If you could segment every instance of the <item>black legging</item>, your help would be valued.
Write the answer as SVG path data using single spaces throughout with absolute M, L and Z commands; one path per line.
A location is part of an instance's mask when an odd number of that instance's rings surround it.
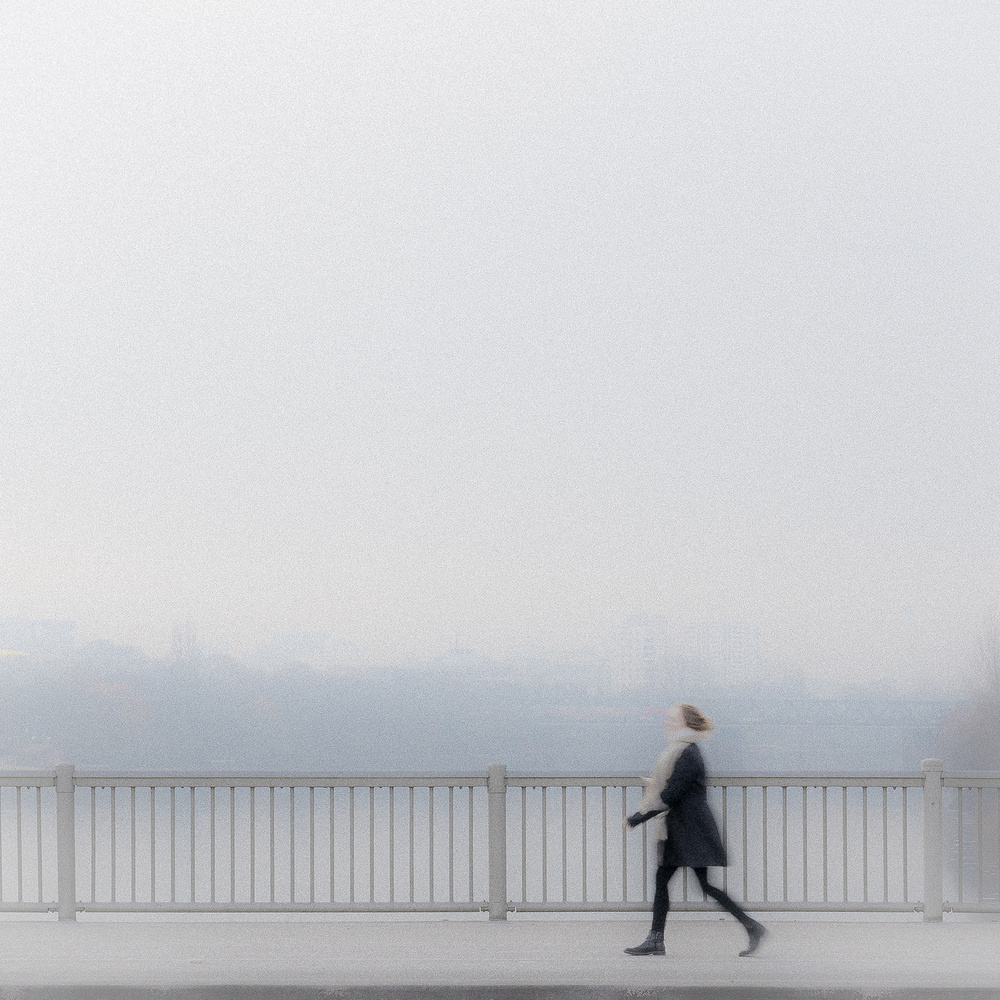
M 663 934 L 669 907 L 668 883 L 679 867 L 675 865 L 661 865 L 657 869 L 655 881 L 655 890 L 651 931 Z M 754 923 L 751 919 L 724 891 L 709 884 L 707 877 L 707 867 L 698 867 L 693 869 L 704 893 L 735 917 L 746 929 Z

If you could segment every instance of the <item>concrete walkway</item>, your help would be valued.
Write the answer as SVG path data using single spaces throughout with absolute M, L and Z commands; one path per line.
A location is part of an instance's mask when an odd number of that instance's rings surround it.
M 732 919 L 674 920 L 668 924 L 668 956 L 633 958 L 621 950 L 645 937 L 646 923 L 630 920 L 518 920 L 504 922 L 453 920 L 387 921 L 244 922 L 88 921 L 73 923 L 14 921 L 0 922 L 0 998 L 117 999 L 158 996 L 252 998 L 467 996 L 490 997 L 738 997 L 826 996 L 835 997 L 1000 997 L 1000 923 L 974 922 L 771 922 L 770 934 L 755 957 L 737 958 L 746 936 Z

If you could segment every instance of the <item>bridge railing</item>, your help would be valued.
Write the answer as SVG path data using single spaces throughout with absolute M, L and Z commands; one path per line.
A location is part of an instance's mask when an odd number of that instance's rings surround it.
M 484 774 L 447 776 L 167 775 L 80 775 L 68 764 L 48 775 L 0 775 L 0 910 L 58 912 L 61 919 L 74 919 L 77 911 L 152 912 L 487 912 L 495 920 L 514 912 L 647 910 L 658 856 L 652 823 L 632 832 L 621 825 L 643 794 L 639 776 L 509 775 L 501 764 Z M 931 921 L 947 910 L 1000 912 L 1000 776 L 942 776 L 940 761 L 927 760 L 919 774 L 902 776 L 722 776 L 711 779 L 709 793 L 731 861 L 713 877 L 751 910 L 889 912 L 921 911 Z M 672 906 L 689 911 L 712 908 L 686 871 L 672 887 Z
M 943 775 L 941 783 L 943 829 L 942 843 L 944 883 L 943 888 L 944 906 L 956 912 L 983 912 L 994 913 L 1000 911 L 1000 778 L 996 775 Z

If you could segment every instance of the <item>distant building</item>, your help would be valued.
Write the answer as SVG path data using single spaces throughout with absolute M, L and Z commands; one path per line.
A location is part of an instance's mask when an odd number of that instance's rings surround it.
M 173 629 L 172 634 L 171 652 L 172 660 L 176 663 L 191 663 L 200 659 L 201 651 L 196 635 L 194 626 L 188 622 L 183 624 L 176 624 Z
M 640 614 L 629 618 L 625 624 L 622 635 L 619 669 L 614 681 L 614 687 L 619 690 L 635 689 L 650 682 L 655 677 L 670 649 L 670 635 L 666 618 L 660 615 Z
M 682 640 L 685 652 L 693 661 L 695 673 L 691 680 L 701 687 L 716 687 L 762 678 L 763 666 L 759 628 L 749 623 L 740 621 L 715 621 L 690 624 L 684 631 Z
M 66 621 L 14 619 L 0 620 L 0 649 L 4 649 L 41 657 L 59 657 L 71 655 L 75 644 L 75 622 Z

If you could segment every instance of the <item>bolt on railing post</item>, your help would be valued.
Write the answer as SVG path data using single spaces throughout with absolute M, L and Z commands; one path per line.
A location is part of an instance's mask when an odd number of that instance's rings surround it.
M 507 881 L 506 778 L 506 766 L 501 764 L 488 765 L 487 780 L 488 800 L 489 920 L 507 920 Z
M 73 765 L 57 765 L 55 770 L 56 782 L 57 870 L 57 886 L 58 920 L 76 921 L 75 819 L 75 786 Z
M 942 815 L 942 781 L 943 761 L 931 758 L 921 761 L 921 770 L 923 774 L 923 864 L 924 896 L 923 919 L 927 921 L 941 921 L 943 917 L 943 858 Z

